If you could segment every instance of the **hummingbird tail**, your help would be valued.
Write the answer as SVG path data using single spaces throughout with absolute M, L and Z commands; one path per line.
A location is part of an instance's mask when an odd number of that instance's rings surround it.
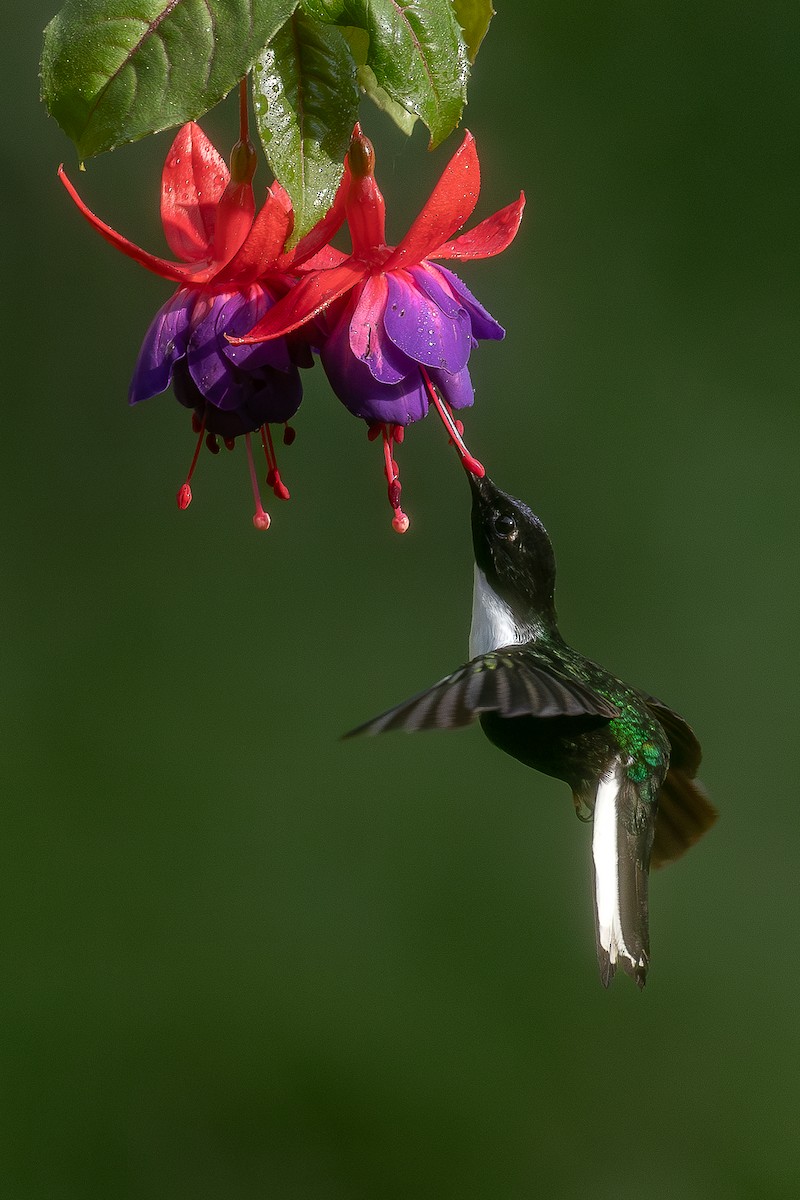
M 644 986 L 649 965 L 648 894 L 648 870 L 653 834 L 652 816 L 633 782 L 627 777 L 623 764 L 617 760 L 614 770 L 602 778 L 598 787 L 594 807 L 592 852 L 598 964 L 603 985 L 608 987 L 618 964 L 635 979 L 640 989 Z
M 671 768 L 667 775 L 659 795 L 651 865 L 656 868 L 678 859 L 708 831 L 717 819 L 717 811 L 710 802 L 701 784 L 695 779 L 690 778 L 682 771 Z

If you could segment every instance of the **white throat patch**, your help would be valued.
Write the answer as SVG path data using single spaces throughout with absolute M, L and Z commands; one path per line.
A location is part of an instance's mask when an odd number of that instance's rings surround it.
M 471 658 L 493 651 L 501 647 L 521 643 L 530 637 L 530 631 L 526 629 L 519 629 L 510 608 L 506 602 L 494 592 L 480 568 L 475 563 L 472 619 L 469 640 L 469 653 Z

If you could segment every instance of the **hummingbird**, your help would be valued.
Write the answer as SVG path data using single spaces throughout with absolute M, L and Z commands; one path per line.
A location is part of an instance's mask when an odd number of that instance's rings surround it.
M 475 561 L 469 662 L 431 687 L 349 732 L 346 737 L 400 730 L 456 729 L 478 720 L 490 742 L 525 765 L 569 784 L 578 816 L 593 824 L 591 854 L 597 955 L 601 981 L 608 987 L 619 965 L 643 988 L 649 968 L 648 869 L 676 860 L 709 829 L 718 816 L 696 776 L 702 749 L 686 721 L 659 699 L 624 682 L 568 645 L 559 632 L 554 599 L 556 570 L 553 546 L 541 521 L 524 503 L 500 490 L 489 477 L 468 473 L 472 494 L 471 524 Z

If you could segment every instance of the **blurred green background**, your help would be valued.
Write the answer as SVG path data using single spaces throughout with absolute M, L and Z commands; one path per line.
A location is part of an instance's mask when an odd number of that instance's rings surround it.
M 434 680 L 465 659 L 471 582 L 467 486 L 434 420 L 412 429 L 400 454 L 410 534 L 392 534 L 378 449 L 329 393 L 319 367 L 308 376 L 295 445 L 280 456 L 292 503 L 273 502 L 270 533 L 254 533 L 243 452 L 201 459 L 189 512 L 174 506 L 194 446 L 186 413 L 168 396 L 129 411 L 125 389 L 143 331 L 170 288 L 112 251 L 79 218 L 55 179 L 62 158 L 78 178 L 73 149 L 36 100 L 40 34 L 55 5 L 36 0 L 7 39 L 3 131 L 6 368 L 2 475 L 3 607 L 2 1128 L 0 1194 L 13 1200 L 109 1197 L 142 1200 L 522 1200 L 529 1197 L 775 1200 L 800 1196 L 797 839 L 797 350 L 797 4 L 503 2 L 477 63 L 466 122 L 476 135 L 485 179 L 477 220 L 526 189 L 530 203 L 518 242 L 499 259 L 464 267 L 463 277 L 509 331 L 505 345 L 484 344 L 473 360 L 478 402 L 466 425 L 470 444 L 502 486 L 525 497 L 543 517 L 558 550 L 561 628 L 575 645 L 684 712 L 705 745 L 703 777 L 722 815 L 715 831 L 652 884 L 653 972 L 643 995 L 623 976 L 605 994 L 596 976 L 589 885 L 589 830 L 575 820 L 568 790 L 498 754 L 479 733 L 341 743 L 339 733 Z M 89 204 L 120 230 L 158 251 L 157 182 L 169 134 L 95 161 L 78 181 Z M 409 144 L 367 109 L 394 238 L 405 230 L 458 140 L 427 157 L 421 128 Z M 224 148 L 235 134 L 235 111 L 220 108 L 203 124 Z

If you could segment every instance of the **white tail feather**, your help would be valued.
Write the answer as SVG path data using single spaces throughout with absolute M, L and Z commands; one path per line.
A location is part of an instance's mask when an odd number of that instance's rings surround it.
M 623 930 L 620 902 L 620 868 L 626 865 L 620 863 L 618 799 L 622 783 L 623 765 L 617 760 L 612 770 L 602 778 L 598 786 L 594 809 L 592 851 L 594 868 L 598 947 L 607 955 L 609 967 L 609 980 L 618 961 L 623 957 L 635 972 L 646 968 L 646 958 L 635 954 L 628 948 Z

